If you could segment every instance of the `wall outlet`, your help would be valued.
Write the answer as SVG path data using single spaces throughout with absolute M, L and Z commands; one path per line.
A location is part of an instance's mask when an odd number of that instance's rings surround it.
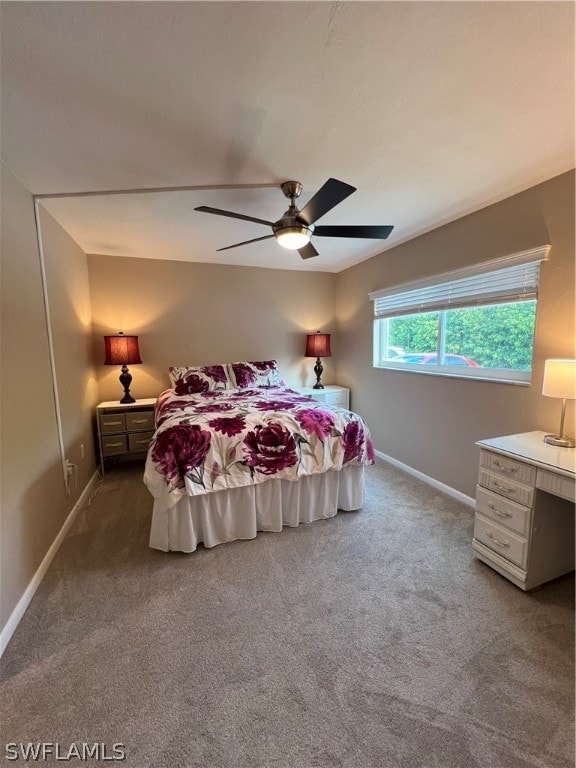
M 81 458 L 84 459 L 86 454 L 85 445 L 83 442 L 80 446 Z

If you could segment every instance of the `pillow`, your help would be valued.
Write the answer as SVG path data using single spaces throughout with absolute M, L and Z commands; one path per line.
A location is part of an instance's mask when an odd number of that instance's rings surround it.
M 169 367 L 169 374 L 172 388 L 176 395 L 194 394 L 208 391 L 225 389 L 231 386 L 228 377 L 225 365 L 211 365 L 213 366 L 189 367 Z
M 239 362 L 229 364 L 229 374 L 232 386 L 239 388 L 264 387 L 267 386 L 286 386 L 278 370 L 276 360 L 269 361 L 261 361 Z

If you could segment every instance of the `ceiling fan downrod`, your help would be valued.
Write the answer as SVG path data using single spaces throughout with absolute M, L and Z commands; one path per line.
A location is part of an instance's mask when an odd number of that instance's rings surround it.
M 285 196 L 290 199 L 291 203 L 289 208 L 284 214 L 282 218 L 273 224 L 272 228 L 277 241 L 281 246 L 290 250 L 297 250 L 303 247 L 309 243 L 314 228 L 313 225 L 306 226 L 306 224 L 297 220 L 297 216 L 299 212 L 295 204 L 295 199 L 301 194 L 302 188 L 302 183 L 295 181 L 287 181 L 281 184 L 281 188 Z

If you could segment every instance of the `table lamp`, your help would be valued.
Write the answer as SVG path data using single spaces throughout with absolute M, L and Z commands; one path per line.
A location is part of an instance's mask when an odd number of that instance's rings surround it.
M 115 335 L 104 336 L 105 344 L 105 365 L 122 365 L 120 378 L 119 379 L 124 389 L 124 396 L 119 402 L 123 404 L 136 402 L 129 392 L 130 385 L 132 381 L 132 375 L 129 373 L 128 364 L 142 364 L 139 351 L 138 336 L 126 336 L 122 331 Z
M 545 367 L 542 393 L 546 396 L 563 399 L 560 426 L 558 435 L 546 435 L 543 440 L 548 444 L 560 447 L 573 448 L 576 444 L 575 440 L 564 435 L 564 426 L 566 406 L 566 399 L 576 399 L 576 360 L 565 360 L 551 359 L 545 361 Z
M 305 356 L 310 357 L 316 357 L 316 363 L 314 367 L 314 371 L 317 379 L 313 387 L 315 389 L 323 389 L 324 385 L 320 382 L 323 369 L 320 358 L 331 356 L 330 341 L 330 334 L 324 334 L 319 332 L 307 336 Z

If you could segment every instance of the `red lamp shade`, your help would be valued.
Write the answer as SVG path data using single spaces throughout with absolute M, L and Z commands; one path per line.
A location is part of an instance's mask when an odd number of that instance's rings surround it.
M 310 357 L 332 357 L 330 345 L 330 334 L 325 334 L 318 332 L 315 334 L 307 335 L 305 356 Z
M 131 396 L 129 391 L 133 376 L 129 373 L 128 364 L 141 364 L 142 362 L 139 351 L 138 336 L 126 336 L 120 331 L 118 335 L 104 336 L 105 344 L 105 365 L 122 365 L 121 372 L 119 379 L 124 389 L 124 396 L 119 403 L 134 403 L 135 399 Z
M 142 362 L 139 351 L 138 336 L 127 336 L 120 332 L 118 335 L 104 336 L 105 344 L 105 365 L 118 365 L 141 364 Z

